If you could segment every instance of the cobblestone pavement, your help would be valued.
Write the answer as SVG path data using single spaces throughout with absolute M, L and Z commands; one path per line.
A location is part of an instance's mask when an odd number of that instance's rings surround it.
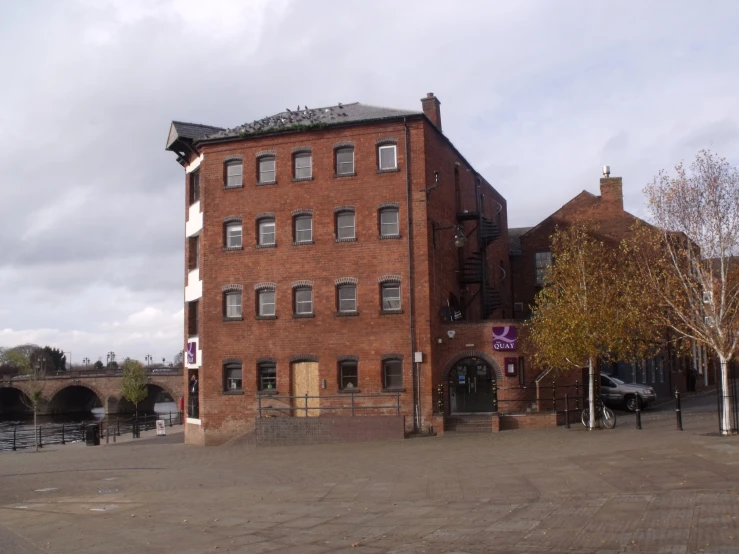
M 582 428 L 505 432 L 493 435 L 463 435 L 412 439 L 396 442 L 302 447 L 256 448 L 247 444 L 207 449 L 182 444 L 180 434 L 100 446 L 66 445 L 33 452 L 0 453 L 0 553 L 203 553 L 207 552 L 280 553 L 482 553 L 595 553 L 638 552 L 661 553 L 739 553 L 739 438 L 716 437 L 715 414 L 685 412 L 685 432 L 677 432 L 672 414 L 646 411 L 643 431 L 635 431 L 633 416 L 620 417 L 618 428 L 588 433 Z

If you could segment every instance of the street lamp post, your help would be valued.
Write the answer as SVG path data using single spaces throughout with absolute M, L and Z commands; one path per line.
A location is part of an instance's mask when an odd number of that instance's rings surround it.
M 90 361 L 89 357 L 84 357 L 82 361 L 86 369 L 89 366 L 90 362 Z
M 112 351 L 111 351 L 107 353 L 107 365 L 110 366 L 115 360 L 115 353 Z
M 151 363 L 153 359 L 153 357 L 149 354 L 148 353 L 145 357 L 145 359 L 147 362 L 147 367 L 150 367 Z

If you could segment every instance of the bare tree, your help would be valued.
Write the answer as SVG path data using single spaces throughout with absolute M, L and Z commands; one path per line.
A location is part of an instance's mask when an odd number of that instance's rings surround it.
M 719 424 L 721 435 L 737 433 L 736 408 L 730 397 L 729 363 L 736 354 L 739 326 L 739 172 L 723 158 L 718 157 L 709 151 L 701 150 L 688 170 L 681 162 L 675 169 L 675 176 L 662 170 L 645 189 L 652 221 L 658 229 L 642 229 L 638 236 L 639 260 L 645 283 L 659 307 L 655 312 L 661 319 L 661 323 L 683 338 L 694 340 L 714 351 L 720 363 L 719 385 L 721 393 Z

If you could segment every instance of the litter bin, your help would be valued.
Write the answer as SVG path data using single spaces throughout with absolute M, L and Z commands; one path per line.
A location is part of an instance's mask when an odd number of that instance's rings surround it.
M 100 445 L 100 437 L 99 426 L 95 425 L 92 425 L 85 428 L 85 438 L 87 446 L 96 446 Z

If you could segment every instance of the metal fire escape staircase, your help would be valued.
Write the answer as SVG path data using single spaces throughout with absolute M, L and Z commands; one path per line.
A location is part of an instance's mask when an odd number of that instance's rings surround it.
M 487 319 L 502 306 L 502 297 L 500 292 L 490 281 L 486 252 L 489 245 L 501 236 L 501 230 L 495 222 L 478 212 L 474 213 L 465 212 L 457 214 L 457 221 L 461 223 L 468 221 L 476 221 L 477 225 L 473 232 L 477 230 L 477 240 L 478 250 L 474 251 L 463 260 L 459 279 L 461 284 L 479 284 L 480 288 L 478 292 L 482 300 L 482 319 Z

